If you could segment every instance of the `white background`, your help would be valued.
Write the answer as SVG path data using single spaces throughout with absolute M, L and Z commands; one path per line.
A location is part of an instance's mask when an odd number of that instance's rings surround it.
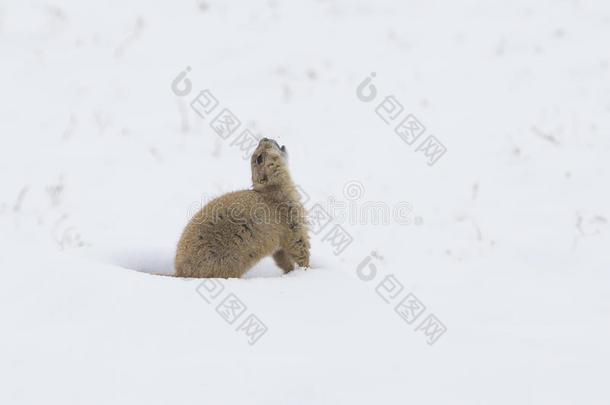
M 609 253 L 610 5 L 603 1 L 321 1 L 89 2 L 53 1 L 2 1 L 0 11 L 0 403 L 9 404 L 57 403 L 238 404 L 607 404 L 610 327 Z M 323 235 L 312 235 L 312 268 L 285 275 L 267 258 L 241 279 L 224 280 L 225 293 L 234 292 L 269 328 L 253 346 L 195 292 L 200 281 L 157 276 L 146 273 L 171 273 L 175 245 L 194 208 L 213 197 L 250 186 L 250 165 L 230 140 L 222 140 L 188 105 L 197 92 L 207 88 L 252 131 L 287 145 L 293 179 L 316 201 L 345 200 L 344 186 L 356 180 L 364 189 L 358 202 L 412 203 L 411 224 L 342 223 L 354 242 L 337 257 Z M 391 94 L 447 147 L 445 154 L 433 167 L 375 114 L 375 105 Z M 424 317 L 433 313 L 448 329 L 432 346 L 423 332 L 404 322 L 374 290 L 387 274 L 393 274 L 402 285 L 426 305 Z M 193 91 L 182 99 L 171 92 L 171 81 L 189 65 Z M 356 98 L 356 86 L 373 71 L 378 98 L 367 104 Z M 374 250 L 378 277 L 367 283 L 357 278 L 356 267 Z

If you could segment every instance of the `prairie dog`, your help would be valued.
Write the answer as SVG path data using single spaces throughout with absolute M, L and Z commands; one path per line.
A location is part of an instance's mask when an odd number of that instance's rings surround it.
M 214 277 L 227 278 L 239 278 L 250 268 L 265 256 L 272 255 L 275 262 L 285 273 L 292 271 L 297 263 L 300 267 L 309 267 L 310 245 L 305 211 L 287 168 L 287 154 L 285 146 L 280 147 L 274 140 L 263 138 L 252 155 L 251 162 L 253 189 L 227 193 L 211 201 L 193 217 L 186 227 L 178 244 L 175 262 L 175 276 L 180 277 L 210 278 Z

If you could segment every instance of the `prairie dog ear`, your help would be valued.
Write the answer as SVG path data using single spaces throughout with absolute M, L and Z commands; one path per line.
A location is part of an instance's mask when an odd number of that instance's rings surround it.
M 280 149 L 281 152 L 284 157 L 287 157 L 287 151 L 285 145 L 282 145 Z

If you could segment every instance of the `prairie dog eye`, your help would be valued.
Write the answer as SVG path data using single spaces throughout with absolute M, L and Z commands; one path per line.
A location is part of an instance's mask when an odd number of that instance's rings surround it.
M 262 153 L 261 155 L 259 155 L 256 159 L 257 164 L 261 164 L 263 159 L 262 157 Z

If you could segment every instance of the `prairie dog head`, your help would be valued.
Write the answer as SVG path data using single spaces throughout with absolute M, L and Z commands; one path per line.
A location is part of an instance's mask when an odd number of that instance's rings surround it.
M 261 139 L 257 148 L 254 152 L 251 159 L 252 177 L 253 186 L 255 190 L 260 190 L 272 186 L 281 186 L 290 180 L 287 165 L 288 156 L 285 146 L 280 146 L 276 141 L 266 138 Z

